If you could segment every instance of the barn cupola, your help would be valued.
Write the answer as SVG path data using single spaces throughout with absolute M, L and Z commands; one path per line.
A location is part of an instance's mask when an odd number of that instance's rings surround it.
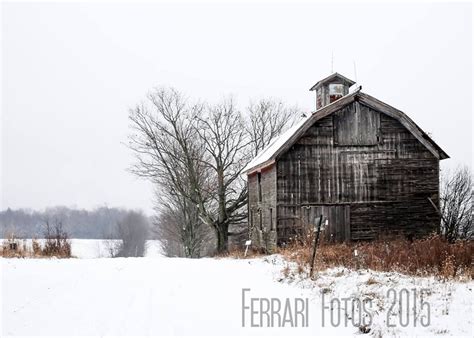
M 345 95 L 349 94 L 349 89 L 355 82 L 337 73 L 335 73 L 317 82 L 309 91 L 316 91 L 316 110 L 317 110 L 337 100 Z

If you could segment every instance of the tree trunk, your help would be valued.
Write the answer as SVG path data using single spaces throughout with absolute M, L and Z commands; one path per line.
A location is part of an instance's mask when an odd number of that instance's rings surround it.
M 228 226 L 226 225 L 220 225 L 216 228 L 217 242 L 217 253 L 220 254 L 228 252 Z

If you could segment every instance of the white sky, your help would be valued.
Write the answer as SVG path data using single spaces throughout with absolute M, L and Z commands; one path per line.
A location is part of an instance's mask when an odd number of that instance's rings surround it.
M 314 109 L 314 93 L 307 90 L 318 80 L 331 72 L 331 54 L 334 53 L 334 70 L 354 79 L 354 60 L 357 68 L 357 79 L 364 91 L 404 111 L 418 124 L 452 157 L 442 164 L 449 167 L 472 163 L 472 4 L 349 4 L 298 3 L 294 2 L 273 4 L 257 2 L 234 4 L 198 3 L 194 4 L 150 3 L 81 3 L 3 3 L 1 20 L 2 38 L 2 68 L 1 186 L 0 209 L 25 207 L 34 208 L 62 205 L 90 208 L 101 205 L 141 208 L 150 214 L 152 190 L 148 182 L 134 178 L 126 169 L 132 162 L 132 154 L 123 143 L 128 135 L 128 109 L 138 103 L 153 86 L 171 85 L 196 98 L 213 101 L 232 93 L 243 106 L 251 97 L 272 96 L 309 110 Z

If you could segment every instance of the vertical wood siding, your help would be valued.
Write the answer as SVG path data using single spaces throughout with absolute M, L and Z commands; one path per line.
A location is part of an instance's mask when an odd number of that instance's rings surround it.
M 436 230 L 439 224 L 439 217 L 427 197 L 438 203 L 439 179 L 439 161 L 407 130 L 397 120 L 363 105 L 356 101 L 345 108 L 316 122 L 298 141 L 291 149 L 277 159 L 276 170 L 272 168 L 269 180 L 275 179 L 268 191 L 262 187 L 268 195 L 267 199 L 276 204 L 276 222 L 278 229 L 277 237 L 280 244 L 301 232 L 303 217 L 302 207 L 333 205 L 348 205 L 350 212 L 350 239 L 356 240 L 373 238 L 382 233 L 402 232 L 407 234 L 422 235 Z M 253 194 L 252 180 L 249 176 L 249 194 Z M 335 208 L 333 212 L 346 212 L 344 208 Z M 334 219 L 345 219 L 346 214 L 339 216 L 335 215 Z M 254 199 L 250 198 L 250 208 L 255 207 Z M 336 239 L 342 239 L 340 233 Z

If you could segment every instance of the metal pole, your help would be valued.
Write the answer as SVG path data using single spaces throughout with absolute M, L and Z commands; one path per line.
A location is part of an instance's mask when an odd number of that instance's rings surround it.
M 323 215 L 320 215 L 319 220 L 317 227 L 317 231 L 314 243 L 312 258 L 311 265 L 310 273 L 310 277 L 312 277 L 313 276 L 314 264 L 316 253 L 317 246 L 319 241 L 320 234 L 322 221 L 323 219 Z

